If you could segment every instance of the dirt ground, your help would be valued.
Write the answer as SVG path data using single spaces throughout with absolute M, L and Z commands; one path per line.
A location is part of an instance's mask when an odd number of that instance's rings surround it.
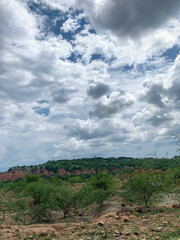
M 143 239 L 141 240 L 150 239 L 148 240 L 165 239 L 180 239 L 180 212 L 179 205 L 174 205 L 178 207 L 173 209 L 172 205 L 178 203 L 175 201 L 171 202 L 171 199 L 166 198 L 159 206 L 147 208 L 130 206 L 128 205 L 119 204 L 117 199 L 113 199 L 113 203 L 106 203 L 101 209 L 94 205 L 87 209 L 82 216 L 74 216 L 64 219 L 60 219 L 47 224 L 35 224 L 24 226 L 15 224 L 8 218 L 0 227 L 0 239 L 7 240 L 5 239 L 20 240 L 61 240 L 87 240 L 114 239 L 118 240 L 123 239 Z

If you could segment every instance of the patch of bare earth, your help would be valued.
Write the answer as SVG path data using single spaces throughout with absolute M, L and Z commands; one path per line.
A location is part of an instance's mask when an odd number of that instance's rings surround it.
M 144 239 L 142 240 L 148 239 L 150 240 L 163 239 L 164 234 L 176 231 L 180 229 L 180 210 L 171 208 L 159 208 L 147 209 L 123 206 L 118 208 L 106 207 L 101 213 L 99 212 L 96 216 L 89 218 L 90 222 L 84 220 L 88 216 L 79 217 L 78 220 L 83 222 L 77 222 L 77 219 L 73 218 L 66 219 L 63 223 L 40 224 L 36 224 L 25 226 L 10 225 L 6 224 L 1 225 L 0 233 L 3 240 L 10 239 L 15 240 L 26 239 L 32 239 L 53 240 L 57 239 L 62 240 L 89 240 L 112 239 L 120 240 L 121 239 Z M 109 209 L 109 213 L 103 214 L 108 211 Z

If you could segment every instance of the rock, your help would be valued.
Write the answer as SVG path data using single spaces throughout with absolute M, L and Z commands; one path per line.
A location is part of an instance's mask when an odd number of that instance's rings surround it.
M 104 226 L 104 222 L 100 221 L 98 224 L 98 226 Z
M 158 227 L 155 231 L 158 232 L 160 232 L 164 229 L 162 227 Z
M 119 234 L 121 233 L 117 230 L 113 231 L 116 233 L 114 234 Z
M 122 219 L 125 221 L 123 222 L 129 222 L 130 218 L 131 217 L 125 216 L 124 215 Z
M 158 240 L 161 238 L 158 236 L 156 236 L 155 239 Z
M 141 237 L 141 239 L 146 239 L 146 235 L 144 234 L 142 234 Z
M 106 239 L 108 237 L 106 236 L 108 235 L 104 234 L 102 235 L 103 239 Z
M 164 221 L 163 223 L 164 225 L 168 224 L 168 221 Z

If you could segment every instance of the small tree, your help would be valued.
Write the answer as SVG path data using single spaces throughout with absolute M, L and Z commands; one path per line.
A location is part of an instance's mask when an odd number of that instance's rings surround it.
M 102 189 L 97 189 L 93 191 L 94 197 L 95 202 L 100 205 L 101 208 L 103 206 L 103 202 L 110 196 L 110 191 Z
M 48 220 L 50 220 L 51 216 L 51 210 L 55 209 L 56 207 L 56 197 L 55 199 L 56 193 L 56 187 L 52 184 L 48 182 L 41 180 L 37 182 L 33 182 L 29 184 L 28 184 L 24 191 L 26 197 L 31 197 L 32 199 L 31 207 L 30 208 L 30 212 L 29 212 L 32 217 L 32 219 L 38 222 L 45 219 Z
M 146 207 L 147 206 L 152 198 L 152 197 L 156 196 L 164 191 L 163 185 L 162 176 L 156 175 L 152 173 L 144 173 L 142 174 L 138 174 L 134 176 L 130 176 L 124 187 L 124 192 L 126 200 L 139 202 L 140 203 L 144 203 Z
M 57 196 L 57 204 L 58 208 L 59 208 L 63 211 L 64 215 L 65 218 L 69 212 L 70 208 L 71 208 L 76 205 L 76 193 L 74 189 L 68 184 L 65 184 L 60 187 L 59 192 Z
M 110 195 L 114 194 L 115 190 L 115 187 L 112 185 L 115 183 L 115 179 L 113 175 L 108 174 L 104 173 L 101 172 L 91 179 L 90 184 L 91 188 L 92 186 L 91 193 L 93 201 L 98 203 L 102 207 L 104 201 L 109 198 Z

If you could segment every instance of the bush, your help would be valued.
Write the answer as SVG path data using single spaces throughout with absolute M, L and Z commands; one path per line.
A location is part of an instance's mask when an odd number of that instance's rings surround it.
M 69 212 L 70 208 L 74 207 L 76 204 L 76 193 L 74 189 L 68 184 L 65 184 L 61 186 L 59 190 L 58 194 L 56 198 L 58 208 L 62 210 L 64 214 L 64 217 L 66 217 Z
M 40 180 L 42 181 L 34 182 L 28 184 L 24 192 L 26 194 L 24 195 L 32 198 L 32 205 L 29 212 L 32 217 L 32 219 L 38 222 L 42 220 L 50 220 L 51 218 L 51 210 L 55 209 L 56 207 L 56 197 L 55 199 L 56 191 L 56 187 L 52 184 L 48 182 L 44 181 Z
M 164 192 L 163 183 L 163 177 L 159 175 L 155 175 L 154 173 L 145 173 L 141 174 L 138 174 L 132 177 L 133 176 L 130 176 L 124 187 L 124 192 L 126 200 L 130 201 L 134 201 L 140 203 L 144 203 L 146 207 L 147 206 L 152 198 L 163 192 Z

